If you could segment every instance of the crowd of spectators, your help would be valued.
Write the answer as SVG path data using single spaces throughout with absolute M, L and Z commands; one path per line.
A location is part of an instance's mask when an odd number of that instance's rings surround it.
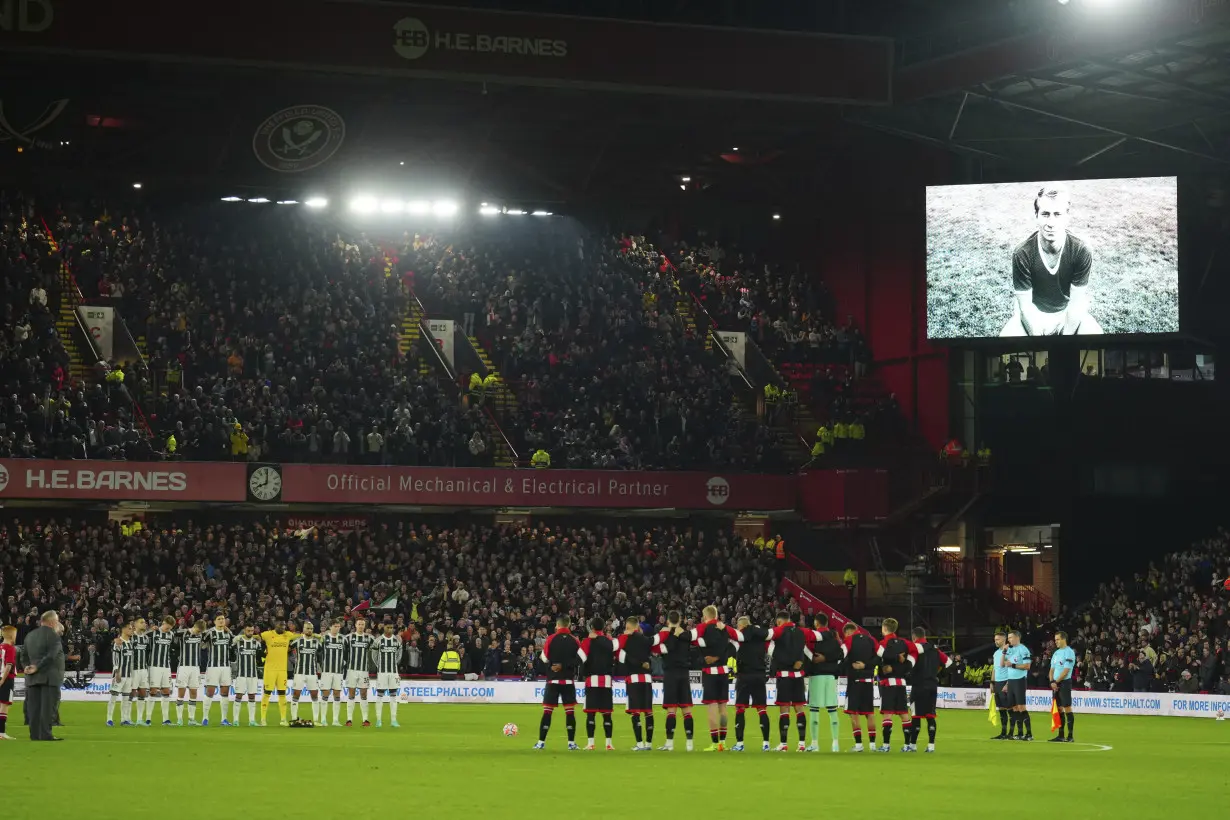
M 534 674 L 525 657 L 536 657 L 558 614 L 568 613 L 578 625 L 597 615 L 612 621 L 639 614 L 647 629 L 662 624 L 669 609 L 678 608 L 694 620 L 707 603 L 716 603 L 728 619 L 745 612 L 765 624 L 783 602 L 777 594 L 778 576 L 771 557 L 728 530 L 701 531 L 683 527 L 645 528 L 632 524 L 485 526 L 444 521 L 380 523 L 362 531 L 291 530 L 270 520 L 244 524 L 156 521 L 131 533 L 129 525 L 62 518 L 0 526 L 0 551 L 7 557 L 0 572 L 0 619 L 19 627 L 19 641 L 37 625 L 39 612 L 56 609 L 66 627 L 66 641 L 85 667 L 110 669 L 109 643 L 121 626 L 141 616 L 154 623 L 170 613 L 184 625 L 225 613 L 235 629 L 249 623 L 265 627 L 284 618 L 299 627 L 306 618 L 323 630 L 332 620 L 358 617 L 394 623 L 407 642 L 406 673 L 434 673 L 442 649 L 456 641 L 463 652 L 463 673 L 485 676 Z M 396 604 L 375 609 L 396 595 Z
M 637 469 L 771 469 L 782 465 L 770 431 L 753 416 L 739 410 L 725 363 L 705 349 L 703 337 L 687 328 L 674 307 L 680 294 L 673 279 L 658 272 L 657 253 L 649 247 L 588 240 L 568 223 L 546 224 L 500 233 L 497 227 L 468 245 L 419 239 L 405 248 L 401 258 L 429 309 L 452 315 L 474 331 L 517 396 L 520 411 L 505 418 L 504 429 L 519 450 L 547 450 L 555 466 Z
M 479 412 L 465 409 L 451 385 L 421 375 L 414 347 L 408 356 L 399 355 L 398 338 L 408 298 L 404 286 L 391 272 L 382 250 L 363 235 L 347 236 L 290 211 L 221 208 L 182 213 L 183 221 L 161 222 L 146 214 L 100 216 L 83 210 L 59 212 L 56 223 L 72 269 L 85 296 L 116 304 L 129 327 L 147 340 L 146 367 L 130 367 L 126 381 L 140 399 L 153 431 L 153 447 L 170 457 L 208 460 L 245 459 L 448 465 L 482 464 L 490 454 L 489 432 Z
M 816 277 L 803 274 L 797 267 L 791 271 L 758 259 L 755 254 L 702 241 L 693 245 L 681 241 L 669 254 L 686 291 L 695 296 L 721 329 L 747 332 L 771 360 L 779 362 L 847 365 L 861 374 L 870 360 L 870 352 L 863 336 L 851 317 L 843 324 L 837 324 L 832 299 L 823 282 Z
M 150 454 L 146 435 L 133 415 L 130 398 L 122 388 L 74 383 L 70 375 L 71 361 L 56 328 L 60 299 L 61 254 L 45 229 L 34 201 L 0 191 L 0 309 L 4 325 L 0 333 L 0 457 L 111 458 L 139 458 Z
M 1230 669 L 1227 665 L 1227 643 L 1230 639 L 1230 616 L 1223 581 L 1230 572 L 1230 532 L 1220 529 L 1216 535 L 1193 545 L 1190 549 L 1170 554 L 1129 579 L 1117 578 L 1100 586 L 1096 597 L 1079 610 L 1063 612 L 1058 620 L 1035 632 L 1038 642 L 1029 679 L 1031 686 L 1047 687 L 1054 629 L 1066 629 L 1078 658 L 1076 685 L 1098 691 L 1212 693 L 1230 695 Z

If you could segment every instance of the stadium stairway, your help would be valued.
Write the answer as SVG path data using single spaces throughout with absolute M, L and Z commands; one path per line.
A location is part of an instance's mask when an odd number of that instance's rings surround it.
M 476 336 L 466 336 L 467 340 L 482 363 L 486 373 L 495 375 L 498 381 L 496 389 L 485 406 L 492 440 L 495 446 L 494 460 L 496 466 L 507 467 L 516 467 L 517 454 L 513 452 L 496 416 L 506 418 L 515 417 L 519 410 L 519 403 L 514 393 L 492 361 L 488 352 Z
M 56 329 L 64 348 L 70 359 L 69 376 L 73 383 L 94 383 L 98 377 L 92 361 L 87 361 L 75 339 L 79 325 L 75 309 L 83 302 L 81 293 L 67 263 L 61 259 L 58 273 L 59 285 L 59 310 L 56 319 Z M 49 228 L 45 227 L 48 245 L 53 252 L 59 253 L 60 248 Z

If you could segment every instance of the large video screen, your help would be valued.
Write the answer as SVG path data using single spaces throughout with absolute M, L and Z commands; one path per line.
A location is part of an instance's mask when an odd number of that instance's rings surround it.
M 928 339 L 1177 333 L 1179 329 L 1178 179 L 1167 177 L 939 186 L 926 189 Z

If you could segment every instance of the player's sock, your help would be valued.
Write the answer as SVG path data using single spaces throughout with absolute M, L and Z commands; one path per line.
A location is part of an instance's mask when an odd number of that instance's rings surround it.
M 654 730 L 655 726 L 655 719 L 653 713 L 652 712 L 645 714 L 645 742 L 651 745 L 653 741 Z
M 399 696 L 398 692 L 394 692 L 390 695 L 389 702 L 391 720 L 394 724 L 397 722 L 398 702 Z
M 152 703 L 145 697 L 138 696 L 138 721 L 143 722 L 152 717 Z
M 709 731 L 711 739 L 711 743 L 715 745 L 718 743 L 719 737 L 719 730 L 711 728 Z
M 589 745 L 593 745 L 596 725 L 596 715 L 591 712 L 586 714 L 586 733 Z
M 566 724 L 569 743 L 575 742 L 575 737 L 577 725 L 574 709 L 570 708 L 566 708 Z
M 1012 711 L 1011 716 L 1011 729 L 1010 734 L 1014 734 L 1017 736 L 1021 736 L 1023 732 L 1023 723 L 1021 719 L 1020 713 L 1016 711 Z
M 280 723 L 286 723 L 286 704 L 287 696 L 279 693 L 278 700 L 279 719 Z
M 736 743 L 743 743 L 746 720 L 744 709 L 737 709 L 736 713 L 735 725 Z
M 907 746 L 913 744 L 914 740 L 914 729 L 913 722 L 907 715 L 902 723 L 902 729 L 904 742 Z
M 1009 716 L 1011 713 L 1005 709 L 998 709 L 999 713 L 1001 732 L 1001 737 L 1010 734 L 1010 720 Z
M 783 712 L 779 716 L 779 727 L 780 743 L 784 744 L 787 743 L 788 739 L 789 724 L 790 722 L 788 713 Z
M 836 707 L 828 707 L 828 713 L 830 733 L 830 739 L 833 741 L 838 741 L 839 725 L 838 711 Z
M 869 744 L 873 749 L 876 745 L 877 739 L 876 732 L 874 728 L 874 725 L 869 723 L 867 733 Z
M 184 706 L 184 702 L 181 697 L 181 699 L 177 699 L 176 706 L 176 718 L 177 722 L 183 722 Z
M 0 735 L 6 734 L 5 733 L 7 725 L 7 716 L 8 715 L 4 714 L 0 716 Z
M 685 715 L 684 720 L 685 738 L 690 741 L 694 736 L 694 720 L 692 715 Z
M 766 708 L 762 707 L 757 710 L 758 711 L 760 726 L 763 740 L 766 744 L 769 740 L 771 732 L 771 726 L 769 717 Z
M 640 714 L 633 714 L 631 717 L 632 726 L 635 740 L 638 746 L 642 743 L 643 737 L 641 719 Z
M 721 714 L 719 717 L 719 727 L 718 736 L 719 743 L 725 742 L 728 731 L 728 714 Z
M 333 719 L 335 724 L 340 722 L 343 709 L 343 705 L 341 699 L 335 698 L 333 702 L 333 711 L 334 715 Z
M 809 733 L 814 742 L 818 743 L 819 736 L 820 714 L 819 707 L 809 707 L 808 722 Z
M 936 718 L 927 718 L 927 728 L 929 744 L 934 746 L 937 728 Z
M 1026 711 L 1021 713 L 1023 722 L 1025 736 L 1032 736 L 1032 730 L 1030 714 Z
M 131 699 L 126 699 L 121 701 L 120 708 L 122 722 L 130 722 L 131 714 Z
M 363 722 L 368 722 L 368 701 L 364 699 L 365 700 L 360 700 L 360 711 Z
M 1075 714 L 1072 712 L 1062 713 L 1066 715 L 1067 733 L 1067 737 L 1070 741 L 1073 737 L 1073 733 Z
M 347 722 L 352 722 L 353 720 L 355 706 L 355 702 L 353 698 L 348 700 L 346 706 L 346 718 Z
M 807 735 L 807 717 L 805 713 L 800 712 L 796 714 L 796 722 L 800 743 L 805 743 Z
M 233 715 L 232 723 L 238 724 L 242 707 L 242 699 L 236 699 L 233 703 L 232 713 Z
M 197 704 L 196 701 L 189 700 L 187 706 L 188 715 L 188 719 L 191 723 L 195 721 L 195 716 Z
M 861 746 L 862 742 L 862 732 L 856 725 L 853 729 L 853 734 L 854 744 L 857 746 Z
M 603 713 L 603 727 L 606 740 L 609 746 L 613 737 L 613 718 L 611 713 Z
M 248 702 L 248 718 L 250 724 L 256 722 L 257 709 L 256 708 L 257 705 L 255 700 L 249 699 Z
M 891 735 L 893 726 L 891 718 L 889 718 L 882 721 L 881 727 L 883 740 L 883 745 L 886 746 L 890 745 L 891 739 Z
M 260 703 L 260 719 L 261 723 L 266 723 L 268 709 L 270 698 L 270 693 L 267 691 L 263 691 Z
M 545 742 L 547 736 L 550 728 L 553 714 L 553 708 L 545 707 L 543 713 L 542 720 L 540 725 L 539 740 L 541 742 Z
M 293 700 L 291 706 L 291 721 L 298 721 L 299 704 L 299 700 Z
M 677 718 L 675 714 L 668 714 L 666 720 L 665 728 L 667 741 L 672 741 L 674 737 L 677 722 Z
M 107 708 L 107 721 L 112 722 L 116 704 L 119 702 L 119 696 L 115 694 L 111 694 L 108 701 Z

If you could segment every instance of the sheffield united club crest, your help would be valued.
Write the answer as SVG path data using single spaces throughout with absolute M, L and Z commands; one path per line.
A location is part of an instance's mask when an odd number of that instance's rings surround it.
M 345 138 L 345 123 L 341 116 L 331 109 L 321 106 L 302 105 L 286 108 L 272 115 L 261 124 L 253 139 L 254 152 L 261 163 L 272 170 L 284 173 L 299 173 L 319 166 L 327 161 L 337 152 Z

